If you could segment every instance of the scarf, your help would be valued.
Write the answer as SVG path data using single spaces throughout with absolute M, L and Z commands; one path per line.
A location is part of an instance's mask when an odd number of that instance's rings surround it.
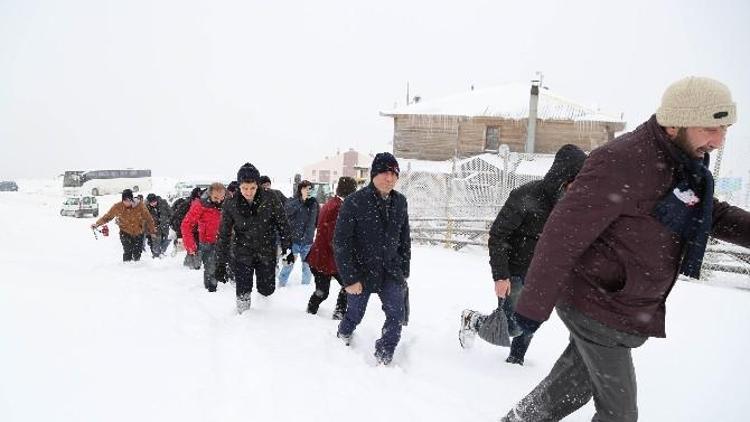
M 679 273 L 696 279 L 700 278 L 700 272 L 712 225 L 714 182 L 713 176 L 708 168 L 710 157 L 706 153 L 703 159 L 691 159 L 679 150 L 674 157 L 678 160 L 677 173 L 677 182 L 675 188 L 662 199 L 655 207 L 654 214 L 657 219 L 673 232 L 679 235 L 685 243 Z

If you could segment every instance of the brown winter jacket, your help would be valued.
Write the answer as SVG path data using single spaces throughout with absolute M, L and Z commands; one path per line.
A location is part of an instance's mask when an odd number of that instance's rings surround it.
M 117 216 L 120 230 L 128 234 L 135 236 L 143 234 L 143 228 L 145 223 L 148 233 L 155 234 L 155 228 L 153 219 L 143 203 L 131 208 L 127 206 L 122 202 L 118 202 L 111 207 L 109 211 L 96 221 L 96 226 L 104 225 Z
M 664 337 L 665 301 L 677 278 L 683 246 L 682 240 L 651 215 L 656 203 L 674 188 L 675 181 L 674 145 L 653 117 L 632 132 L 623 135 L 592 152 L 568 193 L 558 202 L 546 224 L 535 251 L 516 310 L 521 315 L 537 321 L 545 321 L 558 301 L 571 304 L 585 315 L 618 330 L 649 336 Z M 750 213 L 714 199 L 712 237 L 750 248 Z

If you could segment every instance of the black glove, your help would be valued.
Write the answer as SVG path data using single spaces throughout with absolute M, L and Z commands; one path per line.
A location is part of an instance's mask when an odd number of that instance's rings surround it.
M 313 206 L 316 201 L 313 197 L 309 197 L 304 201 L 304 205 L 309 208 L 309 207 Z
M 295 258 L 294 254 L 290 252 L 286 257 L 285 260 L 288 266 L 294 264 L 295 260 Z
M 227 279 L 227 277 L 226 264 L 218 264 L 214 272 L 214 278 L 215 278 L 217 282 L 226 283 Z
M 515 336 L 522 335 L 531 335 L 540 327 L 541 323 L 537 321 L 527 318 L 520 314 L 516 312 L 514 312 L 512 317 L 515 324 L 517 330 L 514 334 L 519 333 Z

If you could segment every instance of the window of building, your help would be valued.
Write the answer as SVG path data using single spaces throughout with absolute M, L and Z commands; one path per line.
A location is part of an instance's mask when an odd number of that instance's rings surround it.
M 485 151 L 498 151 L 500 142 L 500 128 L 497 126 L 487 126 L 485 134 Z

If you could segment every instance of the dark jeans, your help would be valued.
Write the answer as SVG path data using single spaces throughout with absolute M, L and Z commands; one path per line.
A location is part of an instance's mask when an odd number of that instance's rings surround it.
M 404 316 L 401 324 L 405 326 L 408 325 L 410 312 L 409 289 L 409 286 L 405 281 L 404 288 Z
M 552 369 L 549 375 L 511 410 L 502 420 L 506 422 L 523 421 L 558 421 L 586 404 L 593 396 L 595 403 L 596 412 L 592 420 L 596 422 L 628 422 L 637 420 L 637 390 L 635 372 L 632 361 L 631 349 L 642 345 L 647 338 L 639 335 L 621 332 L 608 327 L 586 316 L 569 306 L 558 306 L 556 311 L 571 333 L 569 344 Z
M 335 279 L 341 284 L 338 274 L 328 275 L 322 273 L 312 268 L 311 268 L 316 288 L 309 300 L 307 311 L 313 314 L 316 314 L 321 303 L 326 300 L 329 295 L 331 278 Z M 343 313 L 346 309 L 347 299 L 346 293 L 343 287 L 339 291 L 336 304 L 335 311 Z
M 200 257 L 204 267 L 204 287 L 211 292 L 216 291 L 217 285 L 217 280 L 213 277 L 216 269 L 216 244 L 209 244 L 201 243 L 199 246 Z
M 236 294 L 238 298 L 242 298 L 251 293 L 253 288 L 253 278 L 254 274 L 257 284 L 257 289 L 259 293 L 265 296 L 271 295 L 275 290 L 275 261 L 273 257 L 262 257 L 256 256 L 249 262 L 245 262 L 235 259 L 232 265 L 234 273 L 236 285 Z
M 510 276 L 511 288 L 511 292 L 506 299 L 503 305 L 503 309 L 508 321 L 510 332 L 514 331 L 514 324 L 512 316 L 515 310 L 519 298 L 523 289 L 524 283 L 524 276 Z M 534 334 L 529 335 L 523 335 L 513 338 L 511 345 L 510 356 L 519 359 L 523 361 Z
M 382 331 L 382 337 L 375 342 L 376 355 L 391 358 L 400 339 L 404 314 L 404 285 L 389 280 L 383 283 L 382 289 L 378 294 L 382 303 L 382 308 L 386 316 Z M 345 336 L 350 336 L 361 321 L 365 313 L 370 293 L 365 291 L 359 295 L 347 294 L 347 307 L 344 319 L 339 323 L 338 333 Z
M 143 246 L 143 234 L 131 235 L 124 232 L 120 230 L 120 240 L 123 247 L 123 262 L 132 261 L 139 261 L 140 259 Z

